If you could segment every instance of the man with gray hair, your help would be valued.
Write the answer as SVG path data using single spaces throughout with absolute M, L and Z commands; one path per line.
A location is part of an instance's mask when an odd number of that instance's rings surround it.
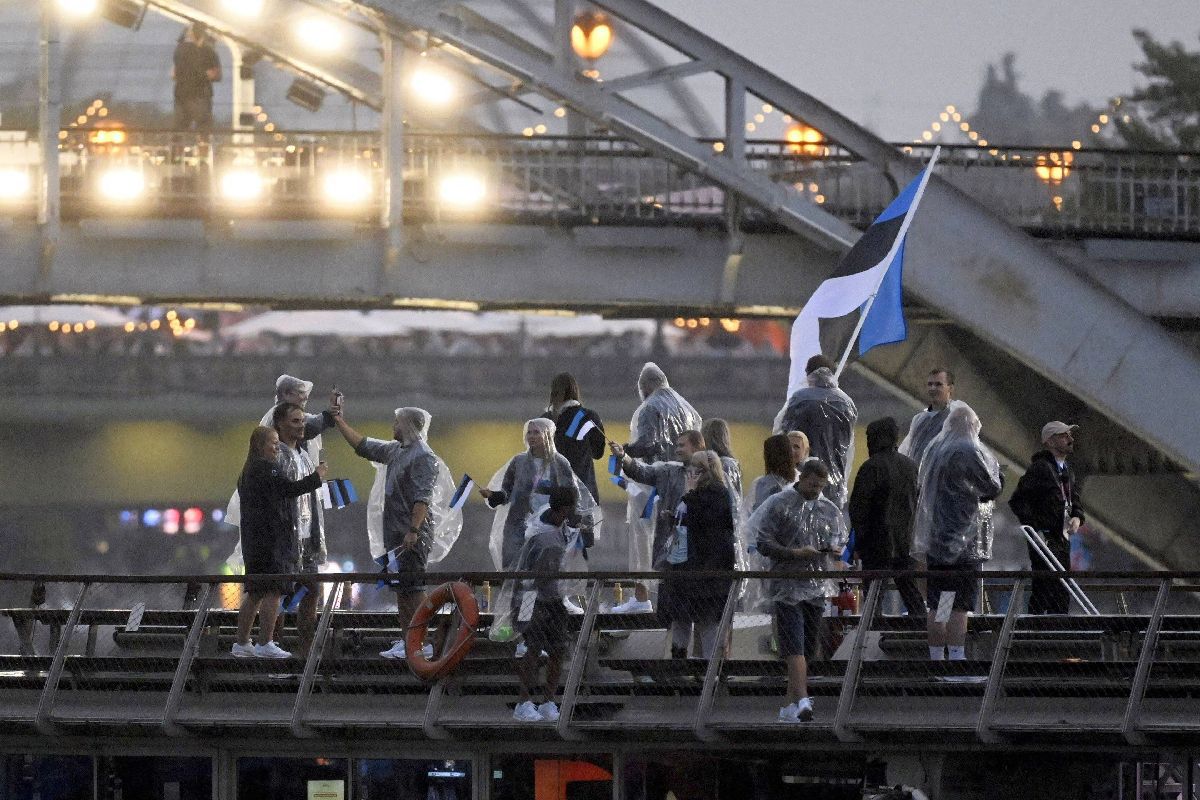
M 653 362 L 646 362 L 638 377 L 638 390 L 642 403 L 635 411 L 631 420 L 631 435 L 634 439 L 622 447 L 624 453 L 634 458 L 639 458 L 648 463 L 670 460 L 674 454 L 675 443 L 680 434 L 688 430 L 700 430 L 702 423 L 701 417 L 690 404 L 670 386 L 666 374 Z
M 397 574 L 390 579 L 396 592 L 401 629 L 406 630 L 422 599 L 424 571 L 433 545 L 439 514 L 438 480 L 443 463 L 426 442 L 431 415 L 421 408 L 404 407 L 395 409 L 392 442 L 364 436 L 353 429 L 339 413 L 334 418 L 336 427 L 357 455 L 371 461 L 386 465 L 383 514 L 383 542 L 388 557 L 389 571 Z M 403 638 L 381 654 L 384 658 L 403 659 L 406 655 Z M 427 654 L 432 654 L 432 649 L 426 644 Z
M 335 389 L 330 396 L 329 408 L 318 414 L 307 413 L 307 406 L 314 383 L 283 373 L 276 379 L 275 390 L 275 403 L 264 416 L 259 424 L 269 427 L 273 426 L 273 415 L 276 407 L 281 403 L 287 402 L 296 404 L 305 411 L 304 449 L 314 463 L 318 462 L 323 443 L 321 434 L 326 430 L 333 427 L 335 413 L 340 409 L 342 395 Z

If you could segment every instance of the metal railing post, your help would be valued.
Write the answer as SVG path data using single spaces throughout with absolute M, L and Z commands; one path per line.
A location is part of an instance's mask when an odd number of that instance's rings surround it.
M 714 738 L 713 734 L 707 730 L 708 719 L 715 701 L 715 695 L 726 652 L 725 644 L 736 606 L 742 579 L 734 579 L 731 584 L 716 635 L 714 650 L 709 659 L 693 725 L 693 731 L 698 738 L 708 741 Z
M 581 683 L 586 667 L 588 648 L 599 608 L 602 580 L 593 580 L 588 596 L 584 615 L 569 667 L 563 695 L 559 718 L 556 724 L 556 729 L 559 736 L 564 739 L 578 738 L 578 734 L 570 730 L 570 721 L 576 704 Z
M 984 696 L 976 725 L 976 735 L 982 742 L 993 743 L 997 738 L 990 730 L 991 721 L 1002 684 L 1004 670 L 1011 647 L 1020 605 L 1024 598 L 1025 587 L 1028 579 L 1021 578 L 1016 580 L 1012 589 L 1008 609 L 993 654 Z
M 1145 735 L 1138 732 L 1135 728 L 1149 679 L 1162 621 L 1170 591 L 1170 579 L 1163 579 L 1160 583 L 1152 613 L 1149 619 L 1124 715 L 1121 727 L 1121 733 L 1125 740 L 1132 744 L 1140 744 L 1145 742 Z
M 36 711 L 34 721 L 36 729 L 44 735 L 52 735 L 55 731 L 55 726 L 50 721 L 50 717 L 73 631 L 78 624 L 83 609 L 83 605 L 91 586 L 89 582 L 82 585 L 57 644 L 56 649 Z
M 302 678 L 294 705 L 291 723 L 291 732 L 298 737 L 311 736 L 310 732 L 303 722 L 317 669 L 321 659 L 333 614 L 342 593 L 343 581 L 335 581 L 332 586 L 327 597 L 311 643 Z
M 860 741 L 861 737 L 849 728 L 849 718 L 857 691 L 867 632 L 879 605 L 885 580 L 876 578 L 872 582 L 863 606 L 859 626 L 846 668 L 833 725 L 834 733 L 840 741 Z
M 179 660 L 165 707 L 161 727 L 168 735 L 175 736 L 181 735 L 184 731 L 175 721 L 181 702 L 190 668 L 198 651 L 201 636 L 206 623 L 214 587 L 213 583 L 207 583 L 201 593 L 195 614 Z

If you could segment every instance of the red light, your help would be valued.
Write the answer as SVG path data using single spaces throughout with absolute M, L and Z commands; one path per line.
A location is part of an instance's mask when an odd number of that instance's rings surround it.
M 201 509 L 196 507 L 186 509 L 183 514 L 183 529 L 186 534 L 195 534 L 200 532 L 204 522 L 204 515 Z
M 164 510 L 163 514 L 162 529 L 165 534 L 174 535 L 179 532 L 181 514 L 178 509 L 169 508 Z

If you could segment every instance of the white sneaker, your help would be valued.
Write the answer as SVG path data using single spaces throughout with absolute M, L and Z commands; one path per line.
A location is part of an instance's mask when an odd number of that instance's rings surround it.
M 560 713 L 556 704 L 552 701 L 548 701 L 537 706 L 537 710 L 543 720 L 552 722 L 557 721 L 560 717 Z
M 250 642 L 243 644 L 235 642 L 231 648 L 231 655 L 238 658 L 242 658 L 255 657 L 256 655 L 254 642 Z
M 276 659 L 284 659 L 291 658 L 292 654 L 282 649 L 274 641 L 270 641 L 261 645 L 254 646 L 254 655 L 259 658 Z
M 518 721 L 525 722 L 540 722 L 544 720 L 536 705 L 530 700 L 517 704 L 513 713 L 513 718 Z
M 652 613 L 652 603 L 648 600 L 639 600 L 634 597 L 618 605 L 611 607 L 611 613 L 623 614 L 630 613 Z
M 382 657 L 390 659 L 406 659 L 406 648 L 404 640 L 393 642 L 390 649 L 379 652 Z
M 427 660 L 432 660 L 434 653 L 434 649 L 432 643 L 424 643 L 421 649 L 422 656 Z
M 515 656 L 517 658 L 522 658 L 528 653 L 528 648 L 526 644 L 522 641 L 516 645 Z
M 568 613 L 574 615 L 581 615 L 585 613 L 584 609 L 577 604 L 569 597 L 563 597 L 563 604 Z
M 806 697 L 797 702 L 797 720 L 800 722 L 810 722 L 813 718 L 813 703 L 811 697 Z
M 778 716 L 778 721 L 783 722 L 790 723 L 798 721 L 798 708 L 796 702 L 780 708 Z

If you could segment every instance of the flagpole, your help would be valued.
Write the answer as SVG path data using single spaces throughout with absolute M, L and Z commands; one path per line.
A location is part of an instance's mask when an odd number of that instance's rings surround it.
M 886 258 L 887 268 L 881 272 L 879 279 L 864 305 L 851 337 L 838 363 L 834 378 L 839 378 L 858 339 L 882 283 L 891 267 L 891 263 L 903 242 L 929 179 L 940 154 L 940 145 L 937 145 L 925 170 L 909 210 Z

